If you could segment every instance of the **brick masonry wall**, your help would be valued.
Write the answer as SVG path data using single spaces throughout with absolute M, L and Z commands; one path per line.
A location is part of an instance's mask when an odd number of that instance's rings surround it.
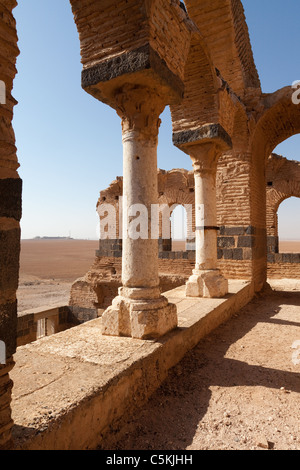
M 267 273 L 269 279 L 285 279 L 283 278 L 292 279 L 300 279 L 300 254 L 276 254 L 273 259 L 273 255 L 268 256 L 269 260 Z

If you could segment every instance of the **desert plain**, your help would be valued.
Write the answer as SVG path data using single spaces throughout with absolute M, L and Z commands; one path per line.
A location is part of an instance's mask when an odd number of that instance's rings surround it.
M 20 276 L 18 294 L 18 308 L 19 312 L 55 303 L 68 304 L 70 291 L 72 283 L 77 279 L 85 275 L 94 261 L 95 253 L 99 246 L 99 242 L 95 240 L 57 239 L 42 239 L 22 240 L 21 245 L 20 268 Z M 300 241 L 282 241 L 280 244 L 280 251 L 284 253 L 300 253 Z M 180 241 L 176 241 L 172 244 L 174 250 L 180 251 L 185 249 L 185 243 Z
M 59 303 L 63 305 L 67 305 L 69 301 L 69 296 L 72 283 L 86 273 L 93 262 L 99 241 L 64 239 L 34 239 L 32 240 L 22 240 L 21 244 L 19 288 L 17 293 L 18 299 L 18 308 L 19 312 L 48 305 Z

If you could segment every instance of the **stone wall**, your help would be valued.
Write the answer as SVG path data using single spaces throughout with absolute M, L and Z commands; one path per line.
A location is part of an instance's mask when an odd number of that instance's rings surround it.
M 50 306 L 47 308 L 43 307 L 23 312 L 18 314 L 17 325 L 17 346 L 19 347 L 31 343 L 44 336 L 49 336 L 69 329 L 80 324 L 82 324 L 92 320 L 98 317 L 98 312 L 96 308 L 87 308 L 76 306 Z
M 273 279 L 300 279 L 300 254 L 276 253 L 278 254 L 268 254 L 268 278 Z

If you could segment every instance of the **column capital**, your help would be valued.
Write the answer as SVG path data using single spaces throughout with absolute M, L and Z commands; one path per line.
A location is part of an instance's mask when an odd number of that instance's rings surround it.
M 217 169 L 217 163 L 221 153 L 218 148 L 215 142 L 209 142 L 211 143 L 195 144 L 189 147 L 189 154 L 191 158 L 193 166 L 194 174 L 215 173 Z
M 158 134 L 161 121 L 159 117 L 166 105 L 164 99 L 154 90 L 150 88 L 131 84 L 126 84 L 115 94 L 116 110 L 122 121 L 123 136 L 129 133 L 135 132 L 135 138 L 138 138 L 136 134 L 140 134 L 140 138 L 157 139 Z
M 219 157 L 224 153 L 232 148 L 232 142 L 230 137 L 220 124 L 210 124 L 199 127 L 197 130 L 184 131 L 173 134 L 173 144 L 190 156 L 197 171 L 213 169 L 216 165 Z

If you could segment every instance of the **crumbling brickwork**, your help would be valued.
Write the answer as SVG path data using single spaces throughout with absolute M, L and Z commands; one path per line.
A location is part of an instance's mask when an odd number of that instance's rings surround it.
M 20 241 L 20 230 L 19 223 L 21 216 L 21 197 L 22 183 L 17 172 L 19 166 L 16 155 L 15 137 L 12 125 L 13 111 L 16 102 L 12 95 L 13 83 L 16 72 L 16 59 L 18 55 L 16 24 L 12 12 L 17 3 L 13 0 L 0 1 L 0 81 L 5 84 L 6 97 L 5 102 L 0 104 L 0 241 L 0 257 L 1 261 L 0 278 L 0 340 L 4 342 L 6 347 L 6 365 L 0 365 L 0 449 L 11 447 L 11 428 L 13 423 L 11 418 L 10 407 L 12 383 L 9 374 L 14 365 L 13 358 L 16 348 L 17 304 L 16 295 L 18 280 Z

